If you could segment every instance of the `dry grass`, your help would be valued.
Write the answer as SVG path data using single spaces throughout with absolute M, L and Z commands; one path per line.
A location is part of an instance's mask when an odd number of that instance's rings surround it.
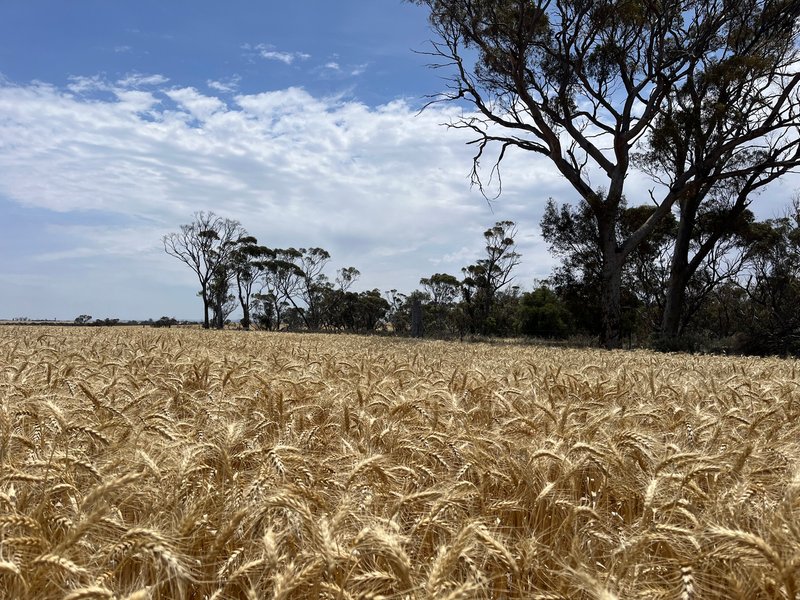
M 262 333 L 5 327 L 0 330 L 0 597 L 17 599 L 210 598 L 440 599 L 797 598 L 800 561 L 800 368 L 795 361 L 580 351 Z

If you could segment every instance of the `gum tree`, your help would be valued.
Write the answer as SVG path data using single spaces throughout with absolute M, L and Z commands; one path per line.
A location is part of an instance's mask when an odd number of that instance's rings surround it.
M 199 294 L 202 299 L 204 308 L 204 318 L 203 327 L 207 330 L 210 326 L 209 311 L 214 300 L 211 293 L 212 282 L 227 265 L 233 245 L 233 241 L 246 234 L 238 221 L 219 217 L 214 212 L 201 212 L 194 213 L 194 220 L 190 223 L 181 225 L 179 231 L 165 235 L 162 240 L 166 254 L 178 259 L 191 268 L 197 277 L 201 289 Z
M 436 99 L 466 102 L 471 111 L 450 125 L 474 132 L 476 148 L 473 175 L 479 184 L 478 165 L 488 147 L 497 147 L 498 166 L 510 148 L 546 156 L 589 208 L 597 224 L 601 271 L 601 342 L 610 349 L 621 342 L 621 282 L 624 262 L 670 212 L 680 209 L 688 218 L 685 227 L 691 229 L 691 207 L 732 185 L 747 195 L 798 162 L 798 110 L 797 27 L 800 4 L 798 0 L 509 0 L 411 0 L 430 9 L 430 24 L 438 35 L 431 52 L 439 66 L 453 70 L 450 88 Z M 651 203 L 654 208 L 648 219 L 624 237 L 618 237 L 618 222 L 626 193 L 631 204 Z M 653 186 L 647 199 L 631 192 L 635 173 L 652 176 Z M 687 278 L 675 276 L 669 284 L 679 286 Z
M 517 233 L 516 224 L 511 221 L 500 221 L 484 232 L 485 257 L 462 269 L 464 278 L 461 284 L 465 306 L 471 318 L 472 332 L 489 333 L 489 318 L 498 297 L 498 293 L 513 280 L 512 271 L 519 264 L 521 256 L 517 253 L 514 239 Z

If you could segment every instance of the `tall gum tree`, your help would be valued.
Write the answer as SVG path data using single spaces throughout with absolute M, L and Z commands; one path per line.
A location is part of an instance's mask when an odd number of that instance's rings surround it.
M 484 232 L 485 248 L 486 256 L 461 270 L 464 276 L 461 286 L 464 300 L 471 317 L 473 332 L 488 333 L 488 320 L 499 291 L 513 280 L 512 271 L 519 264 L 521 257 L 516 251 L 515 239 L 517 232 L 516 224 L 511 221 L 500 221 Z
M 212 212 L 195 212 L 193 222 L 180 226 L 180 231 L 167 234 L 162 239 L 165 251 L 169 255 L 175 257 L 192 269 L 198 279 L 204 310 L 203 328 L 208 329 L 210 325 L 209 313 L 213 300 L 211 293 L 212 282 L 221 269 L 227 266 L 233 246 L 233 241 L 242 237 L 245 233 L 239 222 L 221 217 Z
M 602 257 L 601 290 L 602 344 L 612 349 L 621 343 L 621 277 L 626 259 L 674 209 L 688 207 L 735 181 L 746 194 L 759 187 L 758 182 L 779 176 L 782 168 L 798 163 L 798 105 L 797 30 L 800 0 L 413 0 L 430 8 L 430 21 L 439 38 L 431 43 L 438 66 L 454 70 L 449 88 L 434 100 L 465 101 L 475 109 L 450 125 L 476 133 L 473 175 L 479 183 L 478 163 L 488 146 L 497 146 L 498 166 L 509 148 L 517 148 L 547 157 L 589 207 L 597 224 L 599 251 Z M 659 159 L 657 144 L 680 110 L 680 102 L 700 90 L 711 91 L 711 83 L 699 88 L 693 82 L 708 82 L 721 75 L 730 79 L 710 101 L 693 97 L 688 112 L 718 111 L 729 118 L 711 118 L 685 132 L 673 131 L 684 148 L 692 147 L 685 160 Z M 626 193 L 631 204 L 652 202 L 654 209 L 645 221 L 621 239 L 617 225 Z M 630 183 L 633 171 L 654 176 L 649 198 L 635 198 Z M 683 278 L 674 277 L 670 284 L 680 285 Z
M 264 273 L 266 260 L 270 250 L 264 246 L 259 245 L 256 237 L 245 235 L 231 242 L 231 250 L 229 260 L 234 276 L 237 294 L 243 315 L 241 322 L 244 330 L 249 330 L 251 325 L 251 302 L 254 287 Z

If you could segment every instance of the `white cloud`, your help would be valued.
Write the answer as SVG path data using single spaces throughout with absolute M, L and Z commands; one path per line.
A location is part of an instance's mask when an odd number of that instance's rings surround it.
M 106 80 L 99 76 L 95 75 L 90 77 L 82 76 L 73 76 L 69 77 L 70 83 L 67 87 L 70 91 L 80 94 L 92 91 L 107 90 L 111 88 L 110 84 Z
M 235 92 L 238 88 L 241 78 L 240 76 L 235 75 L 225 80 L 207 80 L 207 86 L 216 91 L 224 93 L 230 93 Z
M 448 264 L 452 264 L 456 263 L 465 265 L 470 264 L 479 258 L 479 253 L 475 247 L 462 246 L 459 250 L 446 254 L 440 258 L 431 258 L 430 262 L 437 265 L 443 263 Z
M 124 78 L 117 81 L 118 86 L 126 87 L 159 86 L 165 84 L 170 80 L 166 77 L 159 74 L 154 74 L 148 75 L 137 73 L 133 73 L 128 75 Z
M 368 66 L 368 62 L 363 64 L 357 65 L 353 67 L 350 71 L 350 75 L 355 77 L 356 76 L 362 75 L 366 70 Z
M 312 71 L 317 74 L 322 78 L 329 79 L 338 79 L 343 80 L 349 77 L 356 77 L 361 75 L 366 72 L 369 63 L 359 64 L 345 64 L 339 61 L 335 54 L 332 59 L 315 67 Z
M 303 61 L 311 58 L 311 55 L 304 52 L 295 51 L 293 52 L 277 50 L 273 45 L 265 44 L 258 44 L 254 46 L 244 45 L 243 48 L 247 50 L 254 50 L 258 56 L 264 59 L 282 62 L 287 65 L 291 65 L 296 61 Z
M 31 239 L 29 254 L 58 281 L 60 263 L 90 264 L 97 279 L 121 269 L 136 273 L 138 280 L 129 282 L 128 294 L 135 296 L 140 285 L 154 293 L 165 285 L 189 308 L 171 311 L 186 316 L 194 309 L 194 284 L 190 271 L 163 254 L 159 237 L 190 219 L 193 212 L 206 209 L 239 220 L 267 246 L 322 246 L 333 254 L 332 268 L 351 264 L 363 271 L 362 286 L 411 290 L 421 277 L 442 270 L 454 273 L 480 256 L 483 231 L 497 220 L 510 219 L 519 222 L 520 244 L 524 257 L 519 280 L 524 284 L 549 272 L 551 262 L 541 241 L 533 237 L 547 196 L 571 199 L 571 192 L 547 161 L 519 151 L 507 154 L 504 196 L 490 208 L 476 190 L 470 190 L 468 177 L 473 149 L 464 144 L 470 137 L 440 125 L 459 114 L 456 106 L 438 105 L 417 115 L 417 107 L 401 99 L 374 108 L 344 97 L 314 97 L 300 87 L 236 96 L 228 102 L 192 88 L 125 89 L 97 78 L 75 78 L 68 92 L 42 83 L 21 86 L 0 82 L 0 196 L 20 205 L 75 215 L 102 215 L 106 225 L 44 231 L 41 240 Z M 112 91 L 107 99 L 89 98 L 75 93 L 92 88 Z M 44 240 L 60 240 L 56 247 L 43 244 Z M 89 292 L 93 284 L 87 279 L 83 287 Z
M 206 120 L 216 113 L 225 109 L 227 104 L 215 97 L 205 96 L 201 94 L 194 88 L 189 87 L 187 88 L 174 89 L 165 92 L 167 96 L 187 111 L 194 118 L 202 121 Z

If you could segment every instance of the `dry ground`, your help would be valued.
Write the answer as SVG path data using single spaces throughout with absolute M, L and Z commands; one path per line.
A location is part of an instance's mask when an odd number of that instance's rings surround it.
M 800 364 L 796 361 L 421 342 L 340 336 L 137 329 L 4 327 L 0 329 L 0 597 L 12 599 L 167 598 L 414 598 L 603 598 L 796 598 L 800 563 Z

